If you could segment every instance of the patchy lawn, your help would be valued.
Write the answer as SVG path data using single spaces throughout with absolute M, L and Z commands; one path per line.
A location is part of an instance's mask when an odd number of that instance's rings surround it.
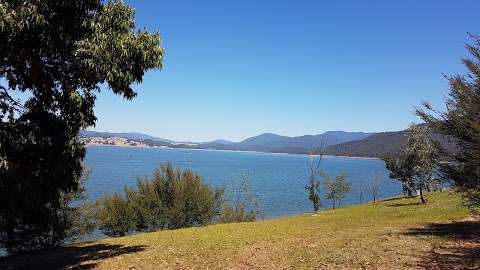
M 319 213 L 248 223 L 214 225 L 203 227 L 148 233 L 73 245 L 53 250 L 37 252 L 25 255 L 9 257 L 0 262 L 0 268 L 5 269 L 29 268 L 34 269 L 62 269 L 66 268 L 81 269 L 476 269 L 480 268 L 480 223 L 468 220 L 468 211 L 461 206 L 459 196 L 451 192 L 426 194 L 429 201 L 426 205 L 419 204 L 417 199 L 391 199 L 373 204 L 352 206 L 340 209 L 323 211 Z

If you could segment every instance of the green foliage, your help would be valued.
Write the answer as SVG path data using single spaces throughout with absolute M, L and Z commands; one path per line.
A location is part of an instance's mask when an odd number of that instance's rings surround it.
M 173 182 L 173 203 L 171 208 L 167 209 L 168 217 L 168 222 L 167 227 L 171 229 L 205 225 L 211 223 L 214 218 L 218 215 L 223 197 L 223 189 L 214 189 L 203 183 L 201 176 L 190 170 L 183 171 L 177 168 L 171 178 L 170 174 L 165 176 Z
M 70 241 L 77 240 L 79 236 L 82 236 L 92 232 L 97 228 L 96 219 L 97 209 L 95 203 L 88 201 L 81 202 L 75 207 L 73 209 L 70 216 L 71 220 L 71 225 L 67 227 L 67 233 L 65 238 L 60 240 L 65 240 L 65 239 Z
M 61 192 L 59 199 L 59 204 L 57 208 L 50 207 L 53 220 L 43 232 L 32 239 L 29 231 L 19 232 L 15 238 L 3 238 L 4 244 L 10 252 L 15 253 L 26 251 L 41 246 L 54 246 L 62 244 L 68 241 L 74 240 L 79 236 L 92 232 L 96 228 L 95 219 L 95 208 L 93 204 L 85 200 L 83 194 L 85 181 L 88 177 L 88 171 L 84 169 L 81 176 L 78 180 L 78 189 L 70 192 Z M 17 244 L 20 241 L 26 241 L 21 245 Z
M 168 218 L 166 211 L 167 207 L 166 202 L 166 195 L 165 183 L 161 182 L 163 178 L 159 176 L 158 170 L 153 176 L 151 182 L 148 178 L 144 179 L 139 179 L 137 183 L 137 192 L 131 189 L 125 188 L 127 197 L 129 197 L 133 205 L 133 209 L 135 216 L 135 229 L 141 231 L 153 231 L 158 229 L 162 229 L 166 226 Z
M 227 203 L 222 206 L 222 208 L 218 220 L 219 223 L 227 223 L 248 222 L 252 222 L 256 220 L 257 219 L 256 214 L 252 211 L 247 210 L 246 206 L 244 205 L 233 206 Z
M 444 176 L 449 179 L 453 180 L 454 184 L 462 190 L 466 196 L 468 204 L 472 210 L 478 211 L 480 208 L 480 118 L 480 38 L 471 34 L 472 44 L 465 46 L 470 55 L 470 58 L 462 58 L 463 63 L 469 72 L 463 76 L 459 74 L 447 77 L 450 85 L 450 91 L 446 100 L 446 112 L 435 111 L 429 103 L 424 103 L 424 107 L 417 110 L 417 114 L 423 118 L 429 125 L 433 129 L 451 139 L 456 145 L 456 149 L 451 150 L 443 148 L 441 150 L 443 154 L 450 158 L 450 162 L 440 164 Z
M 99 208 L 97 216 L 100 228 L 104 233 L 110 236 L 122 236 L 129 232 L 133 230 L 135 225 L 136 217 L 130 200 L 124 196 L 116 193 L 116 194 L 104 198 L 99 201 Z
M 317 159 L 312 154 L 309 169 L 309 177 L 305 190 L 307 191 L 309 200 L 312 202 L 313 206 L 315 212 L 319 211 L 322 205 L 320 194 L 322 187 L 322 183 L 324 189 L 326 198 L 332 202 L 332 208 L 339 207 L 341 206 L 341 201 L 345 196 L 351 189 L 351 183 L 347 179 L 347 174 L 345 173 L 336 176 L 332 176 L 325 173 L 321 171 L 320 166 L 323 159 L 323 150 L 322 148 Z M 323 177 L 323 183 L 319 182 L 319 177 Z
M 336 206 L 339 207 L 341 206 L 341 200 L 345 197 L 347 193 L 351 191 L 351 183 L 347 180 L 348 175 L 346 173 L 342 173 L 342 174 L 334 176 L 326 175 L 328 174 L 323 174 L 324 182 L 323 182 L 327 199 L 331 200 L 332 204 L 332 208 L 333 210 Z
M 260 202 L 253 193 L 251 189 L 251 185 L 249 176 L 245 174 L 242 174 L 238 186 L 234 184 L 233 188 L 229 192 L 229 200 L 226 200 L 223 205 L 220 214 L 218 218 L 218 222 L 223 223 L 246 222 L 251 222 L 257 220 L 258 217 L 262 215 L 261 203 Z
M 144 72 L 149 69 L 162 67 L 163 52 L 158 34 L 135 30 L 133 10 L 121 1 L 80 0 L 62 1 L 29 1 L 5 0 L 0 2 L 0 86 L 0 245 L 7 247 L 12 252 L 16 252 L 55 245 L 62 241 L 50 240 L 63 236 L 57 232 L 65 224 L 62 206 L 62 195 L 78 191 L 85 151 L 77 136 L 80 129 L 94 125 L 96 119 L 93 109 L 100 84 L 105 84 L 115 93 L 131 100 L 136 94 L 130 85 L 141 82 Z
M 84 167 L 81 177 L 79 181 L 77 190 L 68 193 L 62 192 L 60 196 L 60 206 L 57 212 L 58 221 L 57 226 L 53 228 L 50 234 L 50 238 L 51 245 L 58 245 L 70 240 L 73 240 L 79 236 L 92 232 L 96 228 L 95 217 L 96 213 L 95 204 L 89 201 L 87 201 L 83 193 L 85 189 L 84 185 L 88 178 L 90 172 Z
M 107 235 L 120 236 L 132 231 L 149 231 L 207 225 L 212 222 L 219 213 L 223 200 L 223 190 L 212 188 L 205 184 L 200 176 L 191 170 L 183 170 L 179 168 L 174 168 L 170 163 L 163 166 L 154 173 L 152 177 L 138 180 L 136 190 L 126 187 L 123 194 L 115 194 L 104 198 L 99 201 L 99 207 L 98 220 L 100 227 Z
M 391 156 L 385 156 L 383 159 L 385 163 L 387 169 L 390 173 L 390 178 L 399 180 L 402 185 L 403 192 L 410 197 L 413 197 L 413 195 L 416 191 L 413 181 L 414 176 L 413 175 L 413 164 L 410 158 L 407 157 L 405 152 L 403 150 L 396 159 Z
M 390 177 L 401 181 L 404 190 L 410 197 L 418 190 L 420 193 L 420 199 L 424 204 L 426 201 L 423 196 L 423 192 L 431 189 L 431 188 L 437 181 L 434 176 L 434 171 L 438 164 L 437 161 L 437 154 L 436 145 L 432 138 L 429 130 L 427 127 L 411 124 L 408 130 L 407 146 L 401 153 L 398 158 L 387 157 L 384 159 L 388 170 L 390 171 Z

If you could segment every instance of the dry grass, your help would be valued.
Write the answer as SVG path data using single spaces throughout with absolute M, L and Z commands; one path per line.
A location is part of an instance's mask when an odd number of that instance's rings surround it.
M 468 212 L 460 204 L 460 197 L 450 192 L 427 194 L 429 201 L 426 205 L 418 204 L 417 199 L 394 199 L 372 204 L 354 206 L 312 214 L 250 223 L 214 225 L 205 227 L 156 232 L 74 245 L 56 250 L 39 252 L 33 254 L 10 258 L 4 262 L 5 267 L 32 266 L 36 269 L 40 268 L 111 269 L 456 269 L 452 266 L 465 267 L 480 267 L 478 236 L 478 223 L 472 222 L 451 223 L 468 218 Z M 469 235 L 463 235 L 466 230 Z

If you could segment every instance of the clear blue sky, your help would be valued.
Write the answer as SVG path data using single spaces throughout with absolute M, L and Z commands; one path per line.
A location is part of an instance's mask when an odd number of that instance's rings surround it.
M 410 122 L 419 120 L 412 113 L 414 107 L 425 99 L 440 107 L 449 87 L 442 74 L 465 72 L 459 58 L 466 56 L 464 44 L 469 41 L 466 32 L 480 33 L 478 18 L 480 1 L 472 0 L 444 1 L 440 0 L 422 1 L 414 0 L 404 1 L 322 1 L 318 0 L 304 1 L 244 1 L 126 1 L 135 8 L 137 26 L 160 31 L 166 51 L 164 70 L 147 72 L 143 84 L 135 87 L 139 95 L 131 103 L 104 90 L 99 96 L 95 110 L 99 119 L 95 130 L 108 131 L 136 131 L 171 139 L 201 141 L 221 138 L 237 141 L 266 131 L 291 136 L 320 133 L 330 130 L 361 131 L 373 132 L 404 129 Z

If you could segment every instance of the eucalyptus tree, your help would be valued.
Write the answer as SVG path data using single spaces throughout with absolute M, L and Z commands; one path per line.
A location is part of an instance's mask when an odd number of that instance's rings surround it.
M 413 197 L 416 191 L 415 186 L 413 181 L 414 177 L 414 166 L 413 161 L 410 156 L 409 157 L 405 151 L 401 151 L 397 157 L 387 156 L 383 157 L 384 162 L 386 167 L 390 174 L 390 178 L 395 179 L 401 182 L 403 193 L 409 197 Z
M 422 203 L 426 203 L 426 199 L 424 197 L 424 191 L 429 189 L 433 180 L 434 182 L 434 172 L 438 164 L 437 159 L 437 155 L 436 144 L 433 140 L 430 131 L 428 127 L 412 124 L 411 124 L 408 130 L 407 146 L 399 155 L 397 158 L 390 157 L 383 159 L 385 160 L 387 169 L 390 170 L 390 177 L 401 181 L 405 191 L 411 196 L 418 191 Z
M 407 155 L 412 157 L 414 165 L 413 169 L 414 173 L 414 185 L 419 192 L 422 203 L 427 203 L 422 193 L 426 190 L 428 190 L 434 178 L 434 171 L 437 166 L 437 155 L 436 146 L 432 138 L 428 127 L 412 124 L 409 128 L 409 133 L 407 141 Z
M 101 85 L 128 100 L 137 96 L 131 85 L 141 82 L 145 71 L 162 67 L 164 52 L 161 46 L 159 34 L 136 29 L 134 21 L 134 9 L 120 1 L 76 0 L 63 1 L 43 0 L 22 1 L 18 0 L 1 0 L 0 5 L 0 199 L 0 244 L 13 253 L 36 248 L 60 244 L 66 228 L 60 220 L 62 194 L 78 191 L 82 171 L 82 162 L 85 155 L 84 145 L 79 141 L 78 134 L 80 130 L 95 124 L 94 104 Z
M 380 173 L 374 173 L 371 178 L 370 181 L 371 179 L 370 185 L 368 189 L 370 192 L 372 196 L 373 202 L 375 203 L 379 195 L 383 177 L 384 176 Z
M 327 199 L 329 199 L 332 203 L 332 209 L 334 209 L 341 206 L 342 199 L 346 196 L 347 193 L 351 191 L 351 184 L 348 180 L 348 176 L 345 172 L 335 176 L 324 174 L 324 182 L 323 182 Z

